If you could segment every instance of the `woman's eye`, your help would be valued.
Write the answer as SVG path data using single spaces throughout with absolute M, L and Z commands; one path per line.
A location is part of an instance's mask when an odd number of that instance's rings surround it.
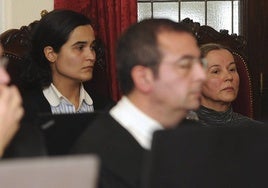
M 214 69 L 209 72 L 213 74 L 217 74 L 221 71 L 217 69 Z
M 236 68 L 232 68 L 231 67 L 230 72 L 236 72 L 238 70 Z
M 74 46 L 74 49 L 79 51 L 83 51 L 83 50 L 85 47 L 86 46 L 82 44 L 78 44 Z
M 93 51 L 95 51 L 95 47 L 96 48 L 93 44 L 91 47 L 90 45 L 90 50 Z
M 83 45 L 79 45 L 78 47 L 77 45 L 77 50 L 78 48 L 81 52 L 83 50 L 84 46 Z

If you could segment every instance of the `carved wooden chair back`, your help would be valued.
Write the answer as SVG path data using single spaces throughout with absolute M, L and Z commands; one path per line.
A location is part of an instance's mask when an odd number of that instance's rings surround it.
M 191 19 L 187 18 L 181 22 L 186 24 L 192 31 L 196 37 L 200 46 L 207 43 L 217 43 L 228 47 L 232 50 L 235 60 L 240 78 L 240 83 L 238 96 L 232 105 L 234 111 L 246 116 L 253 118 L 253 95 L 251 78 L 251 74 L 248 68 L 247 63 L 247 58 L 245 54 L 246 48 L 246 42 L 244 38 L 235 34 L 228 34 L 228 31 L 226 30 L 217 31 L 211 27 L 206 25 L 201 25 L 197 22 L 193 22 Z

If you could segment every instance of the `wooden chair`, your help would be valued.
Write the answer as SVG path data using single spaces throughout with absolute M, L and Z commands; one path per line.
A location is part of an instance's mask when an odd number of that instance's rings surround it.
M 235 35 L 229 35 L 227 30 L 223 30 L 219 32 L 209 26 L 204 25 L 200 26 L 199 22 L 194 22 L 188 18 L 186 18 L 181 22 L 186 24 L 192 31 L 196 37 L 198 41 L 199 45 L 212 42 L 219 43 L 223 45 L 227 46 L 232 49 L 237 65 L 240 78 L 240 86 L 238 95 L 237 99 L 233 103 L 233 110 L 249 117 L 253 117 L 253 98 L 252 91 L 251 78 L 250 73 L 247 67 L 246 58 L 245 54 L 246 42 L 243 37 Z M 15 84 L 21 89 L 23 89 L 20 77 L 21 70 L 23 67 L 24 58 L 31 48 L 31 44 L 30 39 L 31 35 L 31 31 L 34 26 L 38 21 L 35 21 L 27 26 L 23 26 L 19 29 L 11 29 L 5 32 L 0 35 L 0 40 L 3 46 L 4 50 L 4 56 L 8 57 L 10 62 L 8 65 L 7 70 L 11 76 L 11 83 Z M 109 95 L 110 92 L 108 88 L 107 81 L 108 77 L 106 71 L 105 62 L 103 58 L 104 54 L 103 48 L 100 46 L 97 51 L 97 57 L 98 61 L 95 67 L 94 72 L 93 80 L 90 81 L 90 83 L 86 83 L 86 87 L 89 91 L 91 87 L 92 88 L 99 93 L 105 96 Z
M 0 40 L 4 50 L 3 56 L 7 57 L 9 60 L 9 62 L 7 66 L 7 71 L 9 74 L 11 78 L 11 84 L 17 85 L 21 90 L 22 88 L 22 82 L 20 78 L 21 71 L 24 65 L 24 58 L 31 48 L 30 35 L 31 30 L 35 22 L 33 22 L 33 23 L 27 26 L 23 26 L 19 29 L 11 29 L 4 32 L 0 35 Z
M 234 111 L 246 116 L 253 118 L 253 94 L 251 78 L 251 74 L 248 68 L 246 61 L 247 59 L 245 54 L 246 48 L 246 42 L 244 38 L 235 34 L 228 34 L 228 31 L 226 30 L 217 31 L 211 27 L 206 25 L 201 25 L 197 22 L 193 22 L 193 20 L 187 18 L 183 20 L 182 19 L 182 23 L 186 24 L 191 30 L 196 37 L 199 45 L 202 45 L 208 43 L 218 43 L 226 46 L 233 50 L 233 53 L 237 67 L 240 78 L 240 82 L 239 91 L 237 98 L 232 105 Z

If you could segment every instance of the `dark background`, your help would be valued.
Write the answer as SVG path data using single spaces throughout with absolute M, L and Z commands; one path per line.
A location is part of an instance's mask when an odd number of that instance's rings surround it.
M 242 18 L 242 22 L 241 26 L 242 34 L 246 38 L 247 42 L 247 46 L 248 62 L 249 68 L 252 75 L 253 96 L 254 112 L 254 118 L 260 120 L 268 120 L 268 10 L 268 0 L 241 0 L 242 4 L 241 8 L 243 13 Z

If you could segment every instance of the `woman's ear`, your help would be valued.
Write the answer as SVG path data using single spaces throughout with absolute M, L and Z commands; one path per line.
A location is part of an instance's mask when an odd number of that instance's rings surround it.
M 55 53 L 53 48 L 50 46 L 46 46 L 43 51 L 45 55 L 45 56 L 49 62 L 54 63 L 56 61 L 57 57 L 57 53 Z
M 133 87 L 135 87 L 139 90 L 143 92 L 147 92 L 151 91 L 154 79 L 154 76 L 152 70 L 150 68 L 143 66 L 140 65 L 133 67 L 131 71 L 131 75 L 135 86 Z

